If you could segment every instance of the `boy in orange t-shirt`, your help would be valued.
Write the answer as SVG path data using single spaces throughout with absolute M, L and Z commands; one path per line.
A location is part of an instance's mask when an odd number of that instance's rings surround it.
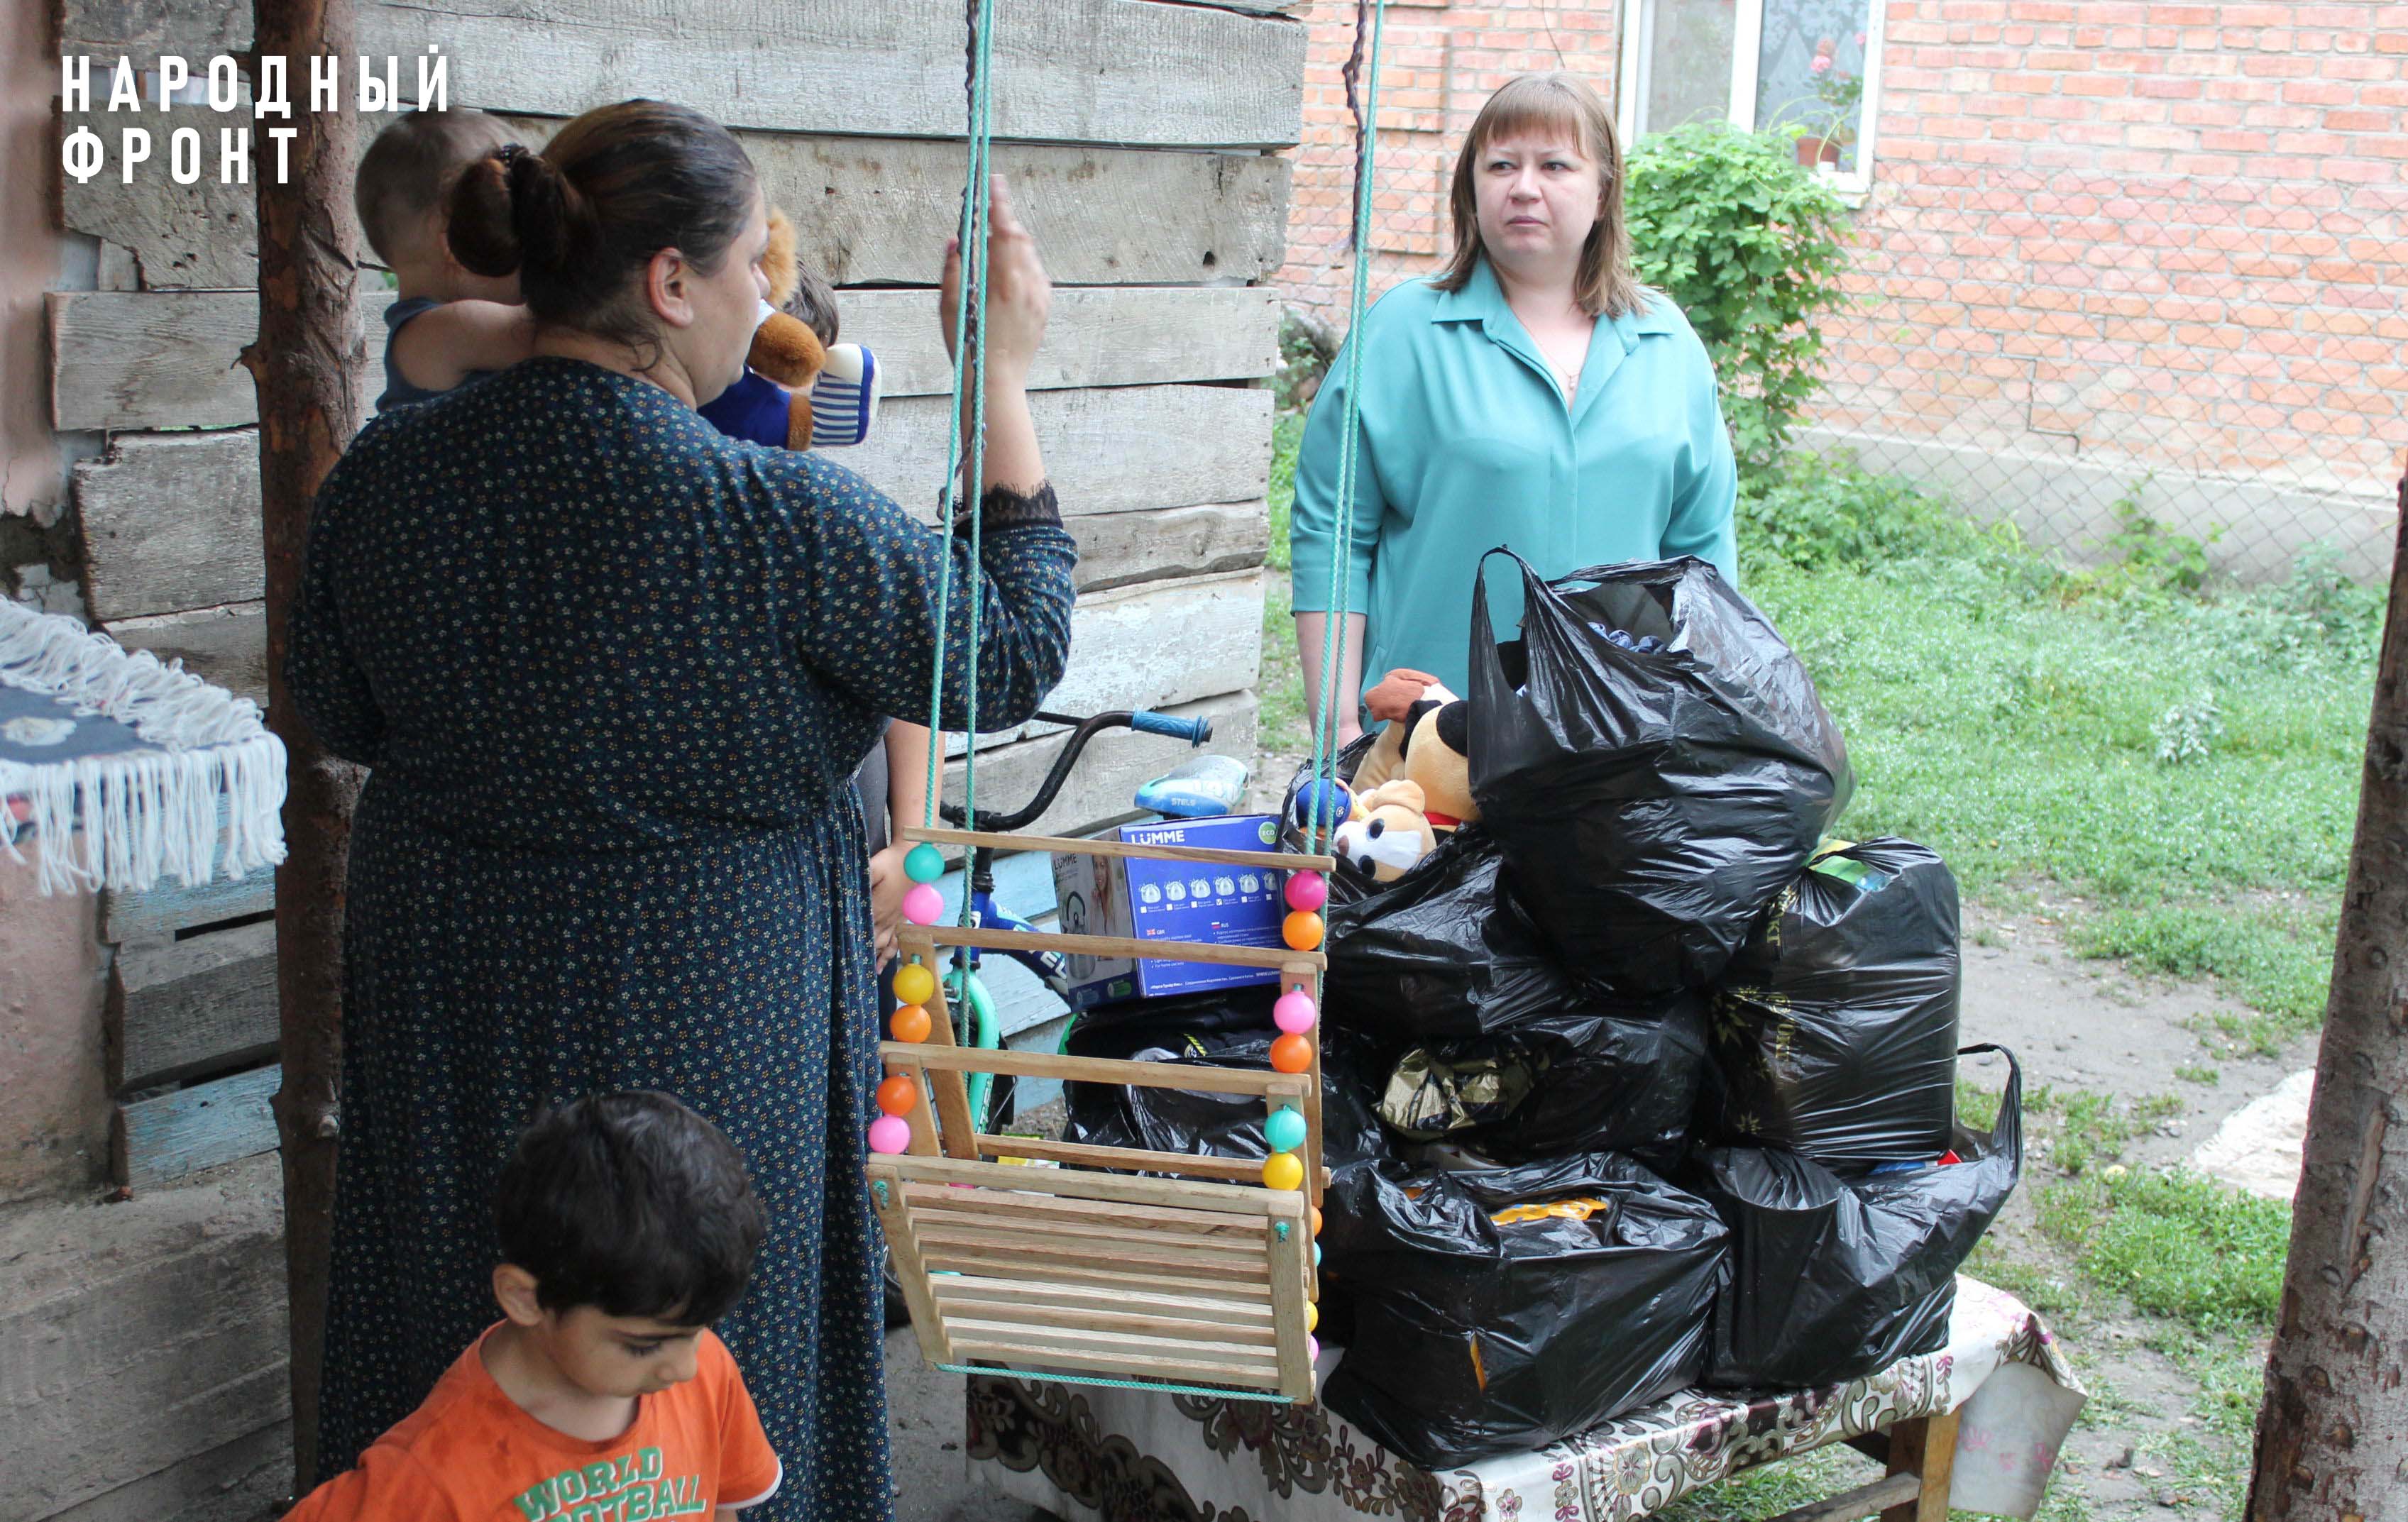
M 504 1316 L 459 1357 L 423 1405 L 369 1446 L 355 1469 L 321 1486 L 287 1515 L 286 1522 L 620 1522 L 714 1514 L 723 1522 L 774 1495 L 782 1472 L 729 1351 L 707 1328 L 732 1308 L 744 1287 L 765 1223 L 736 1148 L 717 1128 L 666 1094 L 638 1091 L 589 1096 L 543 1115 L 523 1135 L 496 1184 L 494 1212 L 504 1258 L 492 1281 Z

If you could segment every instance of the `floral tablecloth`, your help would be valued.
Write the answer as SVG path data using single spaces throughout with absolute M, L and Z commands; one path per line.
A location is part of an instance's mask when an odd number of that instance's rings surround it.
M 1305 1407 L 988 1378 L 968 1381 L 968 1459 L 981 1485 L 1080 1522 L 1337 1522 L 1368 1515 L 1422 1522 L 1626 1522 L 1748 1468 L 1926 1415 L 1961 1412 L 1951 1502 L 1957 1508 L 2028 1518 L 2036 1510 L 2061 1443 L 2086 1396 L 2041 1318 L 2011 1295 L 1961 1275 L 1947 1345 L 1844 1386 L 1758 1396 L 1688 1391 L 1556 1444 L 1443 1472 L 1426 1472 L 1385 1451 L 1319 1405 Z M 1324 1352 L 1323 1381 L 1342 1353 Z

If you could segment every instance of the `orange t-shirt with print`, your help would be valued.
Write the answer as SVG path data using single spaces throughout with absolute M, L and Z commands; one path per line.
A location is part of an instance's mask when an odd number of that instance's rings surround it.
M 593 1443 L 555 1430 L 525 1413 L 501 1390 L 482 1363 L 483 1334 L 445 1373 L 425 1402 L 366 1450 L 355 1469 L 319 1486 L 286 1516 L 285 1522 L 643 1522 L 654 1518 L 710 1515 L 715 1507 L 755 1506 L 776 1492 L 782 1472 L 730 1353 L 708 1330 L 699 1338 L 696 1376 L 663 1391 L 639 1397 L 635 1420 L 619 1437 Z

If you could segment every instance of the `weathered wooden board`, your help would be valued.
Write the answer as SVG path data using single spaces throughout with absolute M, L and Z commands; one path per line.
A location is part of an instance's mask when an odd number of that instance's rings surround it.
M 1031 143 L 996 145 L 995 161 L 1058 285 L 1232 283 L 1268 279 L 1283 263 L 1290 172 L 1287 159 L 1257 153 L 1168 151 Z M 739 133 L 772 205 L 787 208 L 797 228 L 800 259 L 834 284 L 935 284 L 944 244 L 956 226 L 964 172 L 963 147 L 939 140 Z M 150 289 L 241 289 L 256 286 L 255 187 L 222 184 L 213 172 L 184 187 L 165 174 L 137 173 L 130 186 L 116 173 L 62 185 L 65 226 L 131 250 Z M 155 135 L 187 125 L 202 131 L 211 146 L 222 120 L 203 106 L 145 117 Z M 560 124 L 551 118 L 509 118 L 523 141 L 540 147 Z M 62 133 L 89 119 L 96 131 L 110 124 L 104 114 L 63 121 Z
M 1081 551 L 1076 581 L 1082 594 L 1148 581 L 1260 567 L 1268 550 L 1268 505 L 1255 502 L 1086 516 L 1073 525 Z
M 1259 674 L 1261 605 L 1259 574 L 1249 571 L 1178 581 L 1141 584 L 1081 599 L 1073 614 L 1071 653 L 1064 676 L 1044 701 L 1047 710 L 1075 715 L 1123 709 L 1164 709 L 1212 694 L 1252 689 Z M 978 739 L 982 750 L 1055 728 L 1034 722 L 1010 729 L 982 731 Z M 968 747 L 965 735 L 948 734 L 948 754 L 958 755 Z
M 165 1478 L 276 1426 L 289 1415 L 284 1245 L 276 1160 L 268 1158 L 231 1168 L 204 1186 L 148 1191 L 130 1203 L 46 1202 L 14 1210 L 0 1225 L 0 1262 L 7 1263 L 7 1294 L 0 1299 L 0 1463 L 10 1518 L 73 1517 L 88 1522 L 192 1515 L 231 1515 L 228 1497 L 191 1497 Z M 218 1469 L 228 1482 L 244 1472 L 238 1452 Z M 190 1498 L 192 1514 L 171 1502 Z
M 220 877 L 198 888 L 186 888 L 168 879 L 141 892 L 111 892 L 104 895 L 101 939 L 121 946 L 141 946 L 170 943 L 179 931 L 266 913 L 274 907 L 273 872 L 260 871 L 237 880 Z
M 1147 386 L 1037 393 L 1030 402 L 1049 475 L 1067 517 L 1253 500 L 1267 494 L 1273 420 L 1269 391 L 1204 386 Z M 882 410 L 877 434 L 863 446 L 831 454 L 914 513 L 930 515 L 946 471 L 946 398 L 905 398 Z
M 83 531 L 87 609 L 102 621 L 261 599 L 265 589 L 259 450 L 255 431 L 194 433 L 119 441 L 107 458 L 79 462 L 75 468 L 76 497 Z M 258 681 L 265 686 L 263 654 Z
M 256 421 L 256 389 L 235 358 L 257 334 L 257 302 L 251 292 L 52 292 L 46 297 L 53 356 L 53 425 L 61 430 L 221 429 Z M 1029 377 L 1035 390 L 1251 378 L 1268 374 L 1276 363 L 1277 314 L 1273 292 L 1264 288 L 1131 288 L 1072 289 L 1056 292 L 1046 339 Z M 841 298 L 844 333 L 878 353 L 893 397 L 950 393 L 953 380 L 932 293 L 922 292 L 853 292 Z M 362 379 L 371 394 L 381 390 L 385 335 L 382 314 L 394 293 L 374 290 L 362 293 Z
M 280 1066 L 270 1066 L 118 1106 L 112 1125 L 112 1174 L 118 1183 L 138 1188 L 159 1185 L 201 1170 L 272 1149 L 279 1144 L 269 1102 L 280 1082 Z
M 124 1089 L 273 1055 L 279 1026 L 274 923 L 265 921 L 175 942 L 120 949 L 111 970 L 106 1004 L 109 1081 L 112 1088 Z
M 963 10 L 950 0 L 725 0 L 713 7 L 665 7 L 639 0 L 498 0 L 469 9 L 430 7 L 408 0 L 360 0 L 355 11 L 359 53 L 399 56 L 404 101 L 415 98 L 414 58 L 436 45 L 450 61 L 451 104 L 560 117 L 638 94 L 681 102 L 737 128 L 946 137 L 964 130 Z M 1292 21 L 1140 0 L 1001 0 L 993 38 L 995 133 L 1005 138 L 1180 147 L 1282 147 L 1299 140 L 1306 27 Z M 66 0 L 62 50 L 108 59 L 128 50 L 145 64 L 160 50 L 202 55 L 248 48 L 248 12 L 214 0 Z
M 85 528 L 85 600 L 94 618 L 108 622 L 253 601 L 264 594 L 264 570 L 256 530 L 259 494 L 256 434 L 244 430 L 116 439 L 110 457 L 76 466 L 76 496 Z M 1161 386 L 1038 393 L 1032 404 L 1051 478 L 1082 537 L 1095 515 L 1252 502 L 1267 491 L 1272 418 L 1268 391 L 1213 386 Z M 830 452 L 923 519 L 931 518 L 944 463 L 945 398 L 903 398 L 882 409 L 877 433 L 865 447 Z M 1188 568 L 1187 555 L 1206 559 L 1196 570 L 1243 562 L 1250 528 L 1205 517 L 1180 521 L 1177 541 L 1148 546 L 1140 525 L 1114 525 L 1097 534 L 1096 561 L 1113 581 L 1134 579 L 1150 553 L 1168 570 Z M 134 642 L 185 657 L 194 669 L 249 696 L 264 694 L 265 662 L 250 655 L 260 644 L 203 619 L 195 625 L 137 632 Z
M 186 669 L 265 708 L 266 699 L 265 642 L 264 604 L 250 603 L 233 606 L 209 606 L 194 611 L 138 619 L 108 625 L 107 632 L 127 649 L 150 649 L 163 661 L 180 661 Z M 208 915 L 208 918 L 233 917 L 229 915 Z

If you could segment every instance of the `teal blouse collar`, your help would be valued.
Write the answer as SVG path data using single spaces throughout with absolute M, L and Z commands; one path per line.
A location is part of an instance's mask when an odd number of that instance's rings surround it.
M 1461 291 L 1440 292 L 1430 315 L 1430 322 L 1478 322 L 1488 338 L 1532 368 L 1553 387 L 1555 376 L 1525 327 L 1512 312 L 1486 258 L 1481 258 Z M 1641 311 L 1598 320 L 1572 407 L 1576 420 L 1627 354 L 1635 351 L 1642 335 L 1674 335 L 1680 329 L 1670 303 L 1658 300 Z

